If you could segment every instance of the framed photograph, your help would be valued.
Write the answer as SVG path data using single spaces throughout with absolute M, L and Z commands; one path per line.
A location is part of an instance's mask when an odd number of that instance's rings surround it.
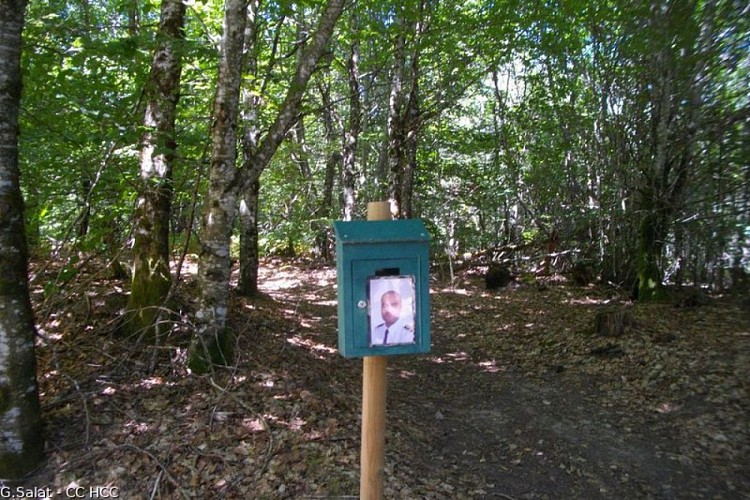
M 416 319 L 416 313 L 417 309 L 416 298 L 415 277 L 411 275 L 402 275 L 398 276 L 368 276 L 369 311 L 368 322 L 370 337 L 369 346 L 386 346 L 412 344 L 417 342 Z

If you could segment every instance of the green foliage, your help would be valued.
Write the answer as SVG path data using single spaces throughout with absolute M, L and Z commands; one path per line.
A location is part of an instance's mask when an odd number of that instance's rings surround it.
M 594 3 L 560 0 L 541 4 L 517 2 L 451 2 L 357 2 L 349 7 L 303 101 L 305 145 L 287 139 L 263 174 L 259 219 L 261 251 L 267 254 L 304 254 L 314 249 L 322 228 L 341 215 L 341 171 L 336 171 L 330 205 L 324 211 L 326 162 L 341 151 L 350 109 L 347 63 L 353 42 L 359 42 L 363 116 L 356 155 L 357 217 L 364 217 L 365 202 L 382 198 L 388 187 L 386 130 L 394 59 L 394 39 L 403 34 L 408 49 L 404 69 L 416 68 L 420 118 L 416 127 L 415 213 L 429 222 L 434 249 L 456 255 L 510 244 L 529 243 L 539 253 L 553 232 L 560 234 L 557 251 L 596 261 L 606 277 L 622 284 L 637 275 L 639 224 L 645 206 L 639 199 L 647 188 L 658 194 L 685 182 L 665 209 L 669 212 L 656 262 L 665 278 L 719 284 L 728 267 L 750 266 L 747 255 L 750 208 L 750 132 L 746 118 L 750 65 L 746 48 L 750 22 L 734 1 L 641 4 L 617 0 Z M 142 90 L 148 74 L 159 4 L 155 1 L 36 2 L 29 3 L 23 56 L 24 88 L 20 144 L 28 237 L 38 255 L 64 246 L 94 252 L 106 251 L 105 236 L 115 231 L 117 242 L 127 242 L 137 184 Z M 179 162 L 174 177 L 173 227 L 182 230 L 200 221 L 188 219 L 197 193 L 199 215 L 210 146 L 208 136 L 216 78 L 222 1 L 191 2 L 185 32 L 183 81 L 177 121 Z M 246 55 L 258 62 L 245 73 L 243 86 L 261 100 L 258 131 L 266 130 L 282 103 L 312 12 L 324 2 L 262 2 L 257 34 Z M 668 169 L 654 173 L 660 89 L 669 88 Z M 335 137 L 326 136 L 322 88 L 329 89 Z M 687 165 L 684 181 L 675 176 L 679 165 Z

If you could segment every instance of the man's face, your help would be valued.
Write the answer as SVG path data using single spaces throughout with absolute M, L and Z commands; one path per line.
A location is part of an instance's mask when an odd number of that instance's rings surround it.
M 381 315 L 387 327 L 389 327 L 399 319 L 401 312 L 401 297 L 395 292 L 386 292 L 381 299 Z

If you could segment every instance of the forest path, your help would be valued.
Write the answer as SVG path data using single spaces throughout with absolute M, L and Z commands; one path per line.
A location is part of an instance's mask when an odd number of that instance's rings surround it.
M 680 461 L 681 433 L 673 434 L 663 426 L 652 429 L 617 412 L 602 408 L 603 395 L 579 378 L 561 375 L 537 381 L 519 373 L 490 373 L 473 370 L 444 370 L 425 370 L 429 375 L 391 384 L 391 420 L 407 414 L 411 422 L 424 422 L 412 435 L 412 465 L 438 484 L 452 485 L 458 497 L 495 498 L 706 498 L 714 496 L 733 497 L 735 487 L 741 487 L 747 492 L 747 482 L 739 475 L 732 479 L 710 467 Z M 726 485 L 734 483 L 732 490 Z
M 746 363 L 748 320 L 734 304 L 716 305 L 714 312 L 677 309 L 668 304 L 645 306 L 636 312 L 642 325 L 623 339 L 602 339 L 592 334 L 595 310 L 623 302 L 613 290 L 575 287 L 559 282 L 517 285 L 493 294 L 481 289 L 479 280 L 468 278 L 463 288 L 433 285 L 433 351 L 427 356 L 394 357 L 389 360 L 388 433 L 386 476 L 406 471 L 412 486 L 398 480 L 385 490 L 397 498 L 431 490 L 436 497 L 513 498 L 679 498 L 733 497 L 750 493 L 750 480 L 742 473 L 748 458 L 748 429 L 742 413 L 748 407 L 738 363 Z M 679 360 L 712 373 L 721 372 L 728 376 L 720 395 L 701 385 L 717 381 L 685 371 Z M 708 338 L 694 339 L 691 323 L 698 329 L 709 322 L 714 326 Z M 330 301 L 336 300 L 329 287 L 314 292 Z M 298 292 L 309 297 L 311 290 L 302 283 Z M 709 349 L 699 355 L 688 351 L 695 348 Z M 729 322 L 724 325 L 717 323 L 718 316 Z
M 428 355 L 389 357 L 385 478 L 386 499 L 657 498 L 750 498 L 750 426 L 750 315 L 739 298 L 715 297 L 699 308 L 675 308 L 672 304 L 628 305 L 613 288 L 572 286 L 561 278 L 534 279 L 530 275 L 497 292 L 486 292 L 477 276 L 466 273 L 452 286 L 431 282 L 432 350 Z M 184 356 L 192 337 L 191 324 L 195 281 L 187 280 L 175 302 L 172 326 L 157 346 L 118 335 L 114 329 L 127 298 L 122 281 L 110 278 L 91 280 L 98 268 L 69 285 L 69 292 L 37 305 L 40 337 L 37 351 L 42 409 L 47 428 L 48 461 L 27 485 L 53 488 L 61 499 L 68 487 L 112 485 L 124 499 L 184 498 L 352 498 L 359 490 L 360 420 L 362 361 L 338 355 L 335 268 L 270 259 L 261 268 L 262 295 L 248 299 L 232 294 L 229 326 L 237 338 L 235 363 L 206 376 L 189 373 Z M 630 306 L 637 325 L 620 338 L 602 338 L 593 333 L 594 318 L 599 309 Z M 33 296 L 38 302 L 44 295 L 39 288 Z

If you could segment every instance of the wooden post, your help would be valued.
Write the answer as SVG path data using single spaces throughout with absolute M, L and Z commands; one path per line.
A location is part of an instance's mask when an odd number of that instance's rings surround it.
M 362 411 L 361 457 L 360 500 L 381 500 L 383 496 L 383 475 L 385 456 L 386 392 L 387 394 L 387 357 L 381 356 L 365 356 L 363 360 L 363 388 Z M 386 202 L 369 202 L 367 208 L 367 220 L 390 220 L 390 204 Z

